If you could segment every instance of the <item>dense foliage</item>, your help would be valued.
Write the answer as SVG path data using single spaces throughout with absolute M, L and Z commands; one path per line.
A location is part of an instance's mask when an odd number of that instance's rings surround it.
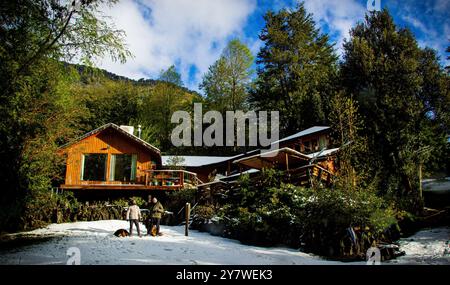
M 390 228 L 396 228 L 396 212 L 370 189 L 359 189 L 359 191 L 350 191 L 338 188 L 305 188 L 279 182 L 279 174 L 272 170 L 264 170 L 256 180 L 262 183 L 249 183 L 248 177 L 243 177 L 240 182 L 240 187 L 227 193 L 226 203 L 214 210 L 215 218 L 225 225 L 225 235 L 235 238 L 245 243 L 269 246 L 280 244 L 298 247 L 328 256 L 344 256 L 361 257 L 374 241 L 391 241 L 392 235 L 386 231 Z M 201 208 L 198 214 L 205 219 L 212 215 L 211 208 Z M 357 242 L 352 242 L 348 228 L 356 229 Z
M 282 135 L 289 135 L 314 125 L 322 125 L 327 121 L 326 116 L 330 97 L 334 89 L 333 84 L 337 69 L 337 57 L 328 36 L 315 27 L 315 23 L 311 15 L 307 12 L 302 2 L 296 9 L 291 10 L 283 9 L 276 13 L 268 12 L 265 16 L 266 25 L 259 36 L 263 44 L 257 58 L 258 69 L 255 89 L 250 93 L 250 100 L 257 109 L 266 110 L 280 110 L 280 130 Z
M 441 154 L 448 152 L 447 136 L 449 132 L 449 114 L 450 98 L 448 86 L 448 77 L 440 65 L 435 51 L 428 48 L 423 49 L 419 47 L 417 41 L 409 30 L 397 28 L 387 10 L 366 15 L 366 20 L 352 29 L 350 40 L 344 44 L 344 57 L 340 69 L 343 88 L 348 96 L 353 96 L 359 104 L 359 113 L 364 122 L 358 134 L 367 137 L 369 151 L 366 157 L 372 164 L 372 177 L 378 178 L 378 188 L 382 194 L 408 201 L 404 206 L 410 209 L 421 209 L 418 194 L 418 166 L 433 159 L 442 166 L 448 158 L 441 159 Z
M 130 54 L 123 42 L 124 33 L 107 24 L 96 12 L 101 4 L 113 4 L 117 1 L 74 1 L 23 0 L 19 1 L 3 1 L 0 5 L 0 110 L 2 117 L 0 124 L 0 179 L 2 186 L 0 201 L 0 231 L 37 228 L 47 223 L 96 219 L 121 218 L 128 201 L 122 200 L 84 204 L 68 194 L 60 195 L 50 191 L 51 187 L 59 185 L 63 176 L 63 158 L 56 154 L 58 147 L 83 133 L 110 122 L 120 125 L 142 125 L 142 138 L 165 152 L 176 154 L 200 154 L 223 155 L 241 150 L 237 148 L 175 148 L 170 144 L 171 114 L 178 110 L 193 112 L 193 102 L 203 102 L 208 110 L 280 110 L 282 137 L 315 125 L 332 125 L 334 146 L 342 147 L 337 162 L 340 173 L 332 188 L 324 188 L 317 184 L 304 188 L 282 183 L 281 173 L 266 169 L 255 181 L 244 175 L 238 186 L 218 197 L 203 200 L 195 190 L 164 193 L 161 198 L 167 210 L 174 212 L 172 223 L 179 223 L 183 217 L 178 215 L 186 202 L 200 202 L 193 210 L 194 221 L 200 225 L 213 221 L 224 226 L 225 234 L 248 243 L 270 245 L 281 243 L 304 248 L 329 256 L 359 256 L 375 241 L 389 241 L 396 226 L 396 220 L 405 210 L 418 214 L 424 205 L 419 193 L 418 171 L 421 166 L 427 176 L 448 174 L 450 150 L 447 138 L 449 132 L 450 114 L 449 73 L 440 65 L 435 50 L 420 47 L 409 29 L 398 28 L 387 10 L 371 13 L 351 30 L 340 63 L 327 34 L 321 32 L 301 2 L 296 8 L 266 13 L 265 26 L 260 35 L 262 45 L 255 62 L 250 50 L 237 39 L 231 40 L 221 55 L 204 76 L 201 86 L 204 96 L 185 88 L 174 65 L 162 71 L 157 79 L 131 80 L 91 67 L 94 58 L 108 56 L 123 62 Z M 73 65 L 66 63 L 77 58 L 85 65 Z M 181 167 L 175 158 L 171 163 L 174 168 Z M 351 238 L 350 228 L 354 230 L 357 240 Z M 144 206 L 144 200 L 138 198 L 138 204 Z

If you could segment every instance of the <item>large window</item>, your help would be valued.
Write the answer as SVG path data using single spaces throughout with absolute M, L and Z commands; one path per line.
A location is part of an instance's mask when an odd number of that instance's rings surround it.
M 81 176 L 81 180 L 88 181 L 106 181 L 106 168 L 107 154 L 84 154 L 82 157 L 82 164 L 81 169 L 82 171 Z
M 111 156 L 110 175 L 110 181 L 118 181 L 127 182 L 134 181 L 136 177 L 136 160 L 137 156 L 130 154 L 114 154 Z

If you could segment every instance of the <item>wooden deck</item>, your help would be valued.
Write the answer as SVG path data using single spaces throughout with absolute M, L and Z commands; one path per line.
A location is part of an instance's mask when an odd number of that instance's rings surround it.
M 334 174 L 328 170 L 317 164 L 313 164 L 311 165 L 307 165 L 290 170 L 286 173 L 287 177 L 287 181 L 296 185 L 305 186 L 311 183 L 311 178 L 314 177 L 319 181 L 327 185 L 331 184 L 333 180 Z
M 81 184 L 73 185 L 64 184 L 60 186 L 61 189 L 68 190 L 132 190 L 165 191 L 188 189 L 197 188 L 197 185 L 202 182 L 198 179 L 195 173 L 182 170 L 146 170 L 145 175 L 144 184 L 138 183 L 121 183 L 116 181 L 110 182 L 82 181 Z

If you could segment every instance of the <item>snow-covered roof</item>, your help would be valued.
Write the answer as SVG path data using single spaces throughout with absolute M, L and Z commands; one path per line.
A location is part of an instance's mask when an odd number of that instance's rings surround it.
M 224 162 L 225 161 L 234 159 L 234 158 L 238 156 L 231 156 L 227 157 L 223 156 L 176 156 L 181 158 L 185 160 L 181 163 L 181 166 L 193 167 L 197 167 L 207 165 Z M 168 165 L 168 161 L 175 156 L 171 155 L 165 155 L 167 156 L 162 156 L 162 164 L 164 165 Z
M 340 149 L 338 148 L 332 148 L 334 149 L 329 149 L 322 151 L 317 152 L 305 155 L 309 157 L 310 158 L 314 158 L 327 156 L 332 154 L 338 151 Z
M 185 159 L 181 166 L 194 167 L 198 167 L 237 159 L 238 158 L 247 157 L 255 155 L 262 153 L 260 149 L 256 149 L 248 152 L 233 156 L 177 156 Z M 315 126 L 302 131 L 274 142 L 272 144 L 278 143 L 298 138 L 329 129 L 331 128 L 327 126 Z M 175 156 L 171 155 L 162 156 L 162 164 L 166 166 L 168 165 L 168 160 Z M 334 150 L 334 151 L 338 150 L 336 149 L 324 151 L 320 156 L 325 156 Z M 309 155 L 310 159 L 313 157 Z
M 329 129 L 331 128 L 328 126 L 315 126 L 310 128 L 309 128 L 294 134 L 279 140 L 272 143 L 273 144 L 282 142 L 287 141 L 298 138 L 315 133 Z
M 228 179 L 241 176 L 243 174 L 251 174 L 256 173 L 261 171 L 257 169 L 252 169 L 254 168 L 247 170 L 240 173 L 233 174 L 228 176 L 221 177 L 220 180 L 228 180 Z

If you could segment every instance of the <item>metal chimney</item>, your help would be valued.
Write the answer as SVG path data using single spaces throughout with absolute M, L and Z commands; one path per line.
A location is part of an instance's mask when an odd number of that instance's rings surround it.
M 137 134 L 140 139 L 141 137 L 141 133 L 142 131 L 140 123 L 138 126 Z

